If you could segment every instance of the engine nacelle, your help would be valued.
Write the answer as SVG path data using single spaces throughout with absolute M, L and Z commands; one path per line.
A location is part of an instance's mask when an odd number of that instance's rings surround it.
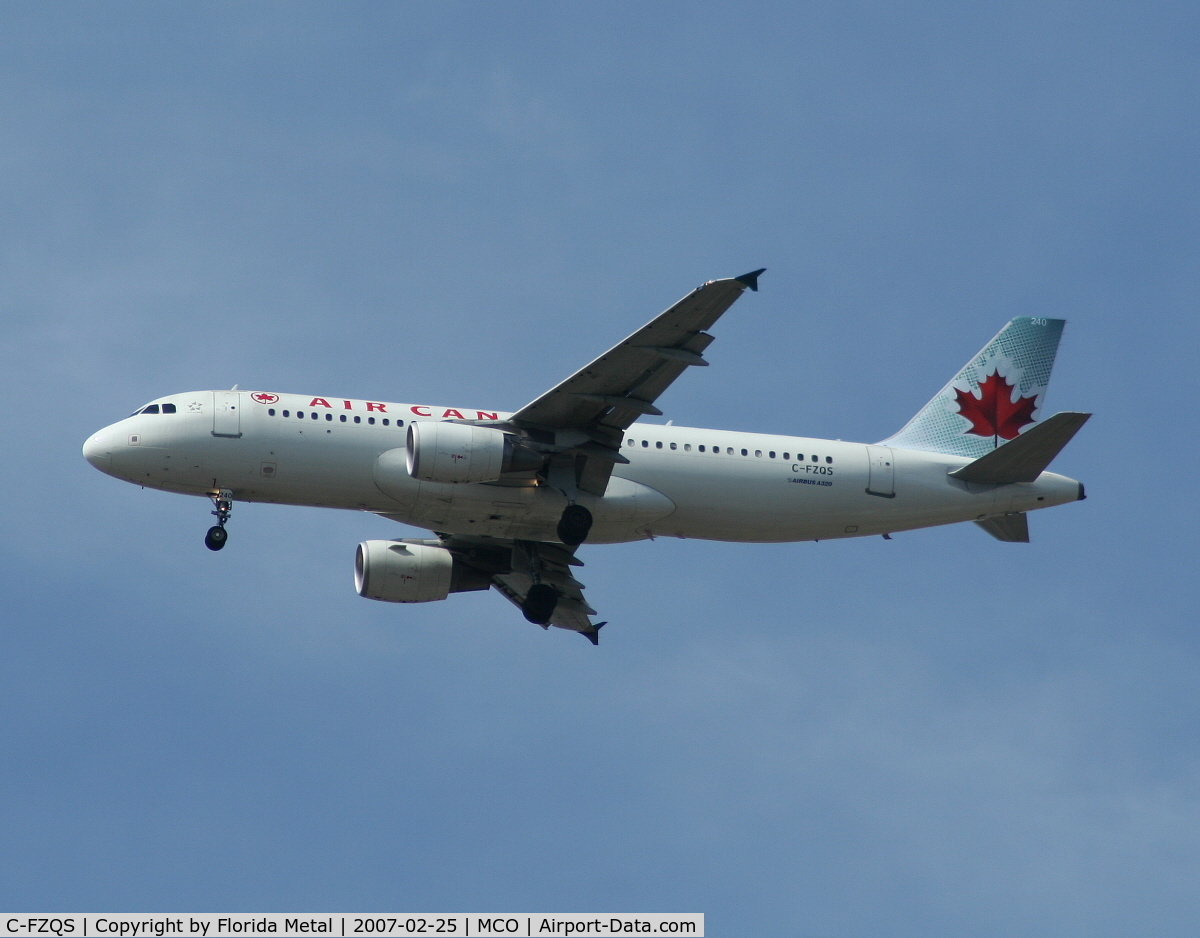
M 356 555 L 355 586 L 360 596 L 387 602 L 425 602 L 446 599 L 449 593 L 486 590 L 491 587 L 493 574 L 511 572 L 512 553 L 502 548 L 472 548 L 463 554 L 453 553 L 435 540 L 413 541 L 370 540 L 359 544 Z
M 453 555 L 445 548 L 383 540 L 370 540 L 361 543 L 357 549 L 355 564 L 355 587 L 360 596 L 382 601 L 409 603 L 445 600 L 451 591 L 455 562 Z
M 544 457 L 520 443 L 515 436 L 494 428 L 457 423 L 429 421 L 416 421 L 409 424 L 406 448 L 406 464 L 409 475 L 423 481 L 449 483 L 493 482 L 499 480 L 503 473 L 538 469 L 542 464 Z

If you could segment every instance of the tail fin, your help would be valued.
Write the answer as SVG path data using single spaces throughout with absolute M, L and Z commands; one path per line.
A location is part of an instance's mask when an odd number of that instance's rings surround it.
M 1047 387 L 1065 320 L 1021 317 L 1011 320 L 957 375 L 896 434 L 881 443 L 889 446 L 979 458 L 1006 441 L 1016 438 L 1024 428 L 1035 423 Z

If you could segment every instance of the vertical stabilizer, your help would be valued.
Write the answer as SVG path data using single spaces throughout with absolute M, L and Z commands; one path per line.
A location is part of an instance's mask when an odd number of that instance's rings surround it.
M 1037 422 L 1065 320 L 1019 317 L 1010 321 L 950 382 L 895 435 L 881 443 L 888 446 L 980 458 Z

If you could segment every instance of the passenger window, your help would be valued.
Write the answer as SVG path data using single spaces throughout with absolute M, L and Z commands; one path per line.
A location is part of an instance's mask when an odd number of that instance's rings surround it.
M 162 414 L 173 414 L 177 413 L 177 409 L 175 404 L 171 403 L 164 403 L 162 406 Z
M 726 451 L 728 456 L 729 455 L 733 455 L 735 450 L 731 447 L 727 447 Z
M 319 419 L 319 414 L 316 412 L 312 412 L 311 415 L 311 419 L 315 419 L 313 420 Z
M 368 417 L 368 424 L 374 425 L 375 423 L 375 418 L 373 417 Z
M 290 412 L 289 410 L 285 410 L 282 412 L 282 416 L 286 418 L 286 417 L 290 417 Z
M 684 451 L 686 452 L 690 452 L 691 450 L 691 444 L 685 444 L 684 447 Z
M 746 456 L 748 455 L 748 451 L 744 448 L 740 451 L 742 456 Z
M 627 442 L 628 447 L 629 446 L 635 446 L 635 440 L 631 439 L 630 438 Z
M 698 451 L 702 453 L 706 451 L 705 449 L 705 445 L 699 445 L 698 447 Z
M 789 460 L 790 456 L 788 452 L 784 452 L 781 457 L 785 460 Z
M 325 417 L 327 421 L 332 421 L 333 417 L 334 416 L 330 413 L 326 413 Z
M 382 423 L 385 426 L 389 426 L 389 419 L 387 418 L 383 418 Z
M 657 449 L 662 449 L 663 445 L 662 441 L 657 441 L 655 445 Z
M 399 428 L 403 428 L 404 424 L 404 420 L 397 419 L 396 422 L 396 427 Z
M 347 417 L 345 414 L 341 414 L 343 415 L 340 415 L 340 422 L 344 422 L 343 423 L 347 422 Z
M 671 450 L 675 450 L 677 449 L 677 445 L 675 442 L 671 442 L 673 443 L 670 443 L 670 448 Z
M 648 448 L 648 441 L 642 439 L 641 444 L 643 448 Z
M 773 459 L 777 456 L 776 455 L 775 451 L 769 451 L 769 458 Z
M 276 414 L 276 410 L 272 408 L 268 410 L 269 417 L 270 416 L 275 416 Z
M 299 419 L 304 419 L 305 414 L 302 412 L 298 411 L 296 415 Z
M 813 455 L 811 458 L 812 462 L 819 462 L 819 459 L 817 455 Z
M 152 404 L 143 409 L 142 414 L 158 414 L 160 410 L 159 404 Z
M 755 452 L 755 456 L 761 458 L 762 454 L 762 450 L 756 450 Z
M 354 418 L 354 423 L 359 424 L 357 423 L 361 423 L 361 417 L 356 415 Z
M 833 461 L 832 457 L 827 456 L 826 459 L 826 463 L 831 465 Z

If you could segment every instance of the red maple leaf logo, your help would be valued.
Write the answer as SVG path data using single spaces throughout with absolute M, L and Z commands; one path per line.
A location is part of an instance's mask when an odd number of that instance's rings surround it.
M 1036 394 L 1029 397 L 1019 397 L 1015 403 L 1011 401 L 1013 385 L 994 371 L 979 384 L 980 398 L 976 398 L 973 393 L 955 388 L 960 414 L 972 423 L 971 428 L 965 432 L 985 437 L 990 436 L 1007 440 L 1015 439 L 1022 427 L 1035 422 L 1032 413 L 1035 408 Z

